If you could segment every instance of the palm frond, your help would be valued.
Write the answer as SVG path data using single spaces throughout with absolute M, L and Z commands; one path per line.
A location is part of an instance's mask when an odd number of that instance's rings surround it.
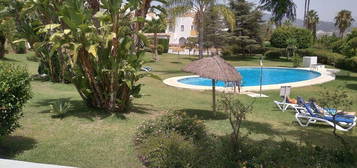
M 229 25 L 231 30 L 233 30 L 236 26 L 236 20 L 235 15 L 227 6 L 223 5 L 214 5 L 213 8 L 214 11 L 219 13 L 223 16 L 225 20 L 228 24 Z

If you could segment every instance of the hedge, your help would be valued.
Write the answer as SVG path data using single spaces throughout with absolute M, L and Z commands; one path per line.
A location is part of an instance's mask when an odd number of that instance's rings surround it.
M 25 103 L 31 98 L 30 89 L 30 78 L 28 73 L 24 67 L 4 63 L 0 63 L 0 106 L 0 137 L 8 135 L 14 131 L 14 130 L 20 126 L 18 121 L 23 115 L 21 111 Z
M 287 26 L 284 26 L 277 28 L 273 33 L 270 41 L 272 46 L 278 48 L 286 48 L 287 46 L 287 40 L 290 39 L 296 39 L 297 41 L 297 47 L 300 48 L 307 48 L 311 46 L 312 44 L 312 35 L 310 31 L 306 29 L 294 27 Z
M 268 48 L 268 49 L 264 54 L 264 56 L 268 59 L 278 59 L 283 56 L 286 56 L 286 49 L 280 48 Z
M 314 49 L 311 48 L 307 49 L 302 49 L 298 50 L 298 53 L 303 56 L 317 56 L 318 58 L 318 62 L 324 64 L 330 65 L 334 65 L 334 66 L 343 61 L 346 57 L 343 55 L 326 50 L 320 49 Z

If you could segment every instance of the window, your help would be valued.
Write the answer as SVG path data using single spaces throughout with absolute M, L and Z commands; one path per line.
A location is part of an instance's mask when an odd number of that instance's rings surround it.
M 183 33 L 184 29 L 184 25 L 181 25 L 181 30 Z
M 170 25 L 169 28 L 169 32 L 174 32 L 175 31 L 174 26 Z

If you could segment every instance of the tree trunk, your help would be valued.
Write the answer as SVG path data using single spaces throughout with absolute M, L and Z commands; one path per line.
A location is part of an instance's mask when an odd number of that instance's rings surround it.
M 89 55 L 86 50 L 82 48 L 79 52 L 79 60 L 82 66 L 83 71 L 88 81 L 90 88 L 93 93 L 93 96 L 91 97 L 93 102 L 92 103 L 93 106 L 98 108 L 102 108 L 103 106 L 104 99 L 101 93 L 103 92 L 101 90 L 95 79 L 93 66 L 89 59 Z
M 204 37 L 203 39 L 204 31 L 204 16 L 202 11 L 200 11 L 200 21 L 199 25 L 200 23 L 199 32 L 199 59 L 203 58 L 203 53 L 204 47 L 203 48 Z
M 5 54 L 5 46 L 6 40 L 5 36 L 0 35 L 0 59 L 4 58 Z
M 159 61 L 158 50 L 158 43 L 157 34 L 157 30 L 155 30 L 154 35 L 154 53 L 155 61 L 158 62 Z
M 317 39 L 316 34 L 316 23 L 313 28 L 313 43 L 317 42 L 316 41 L 316 37 Z
M 306 21 L 307 7 L 307 0 L 305 0 L 304 13 L 303 23 L 304 27 L 307 27 Z

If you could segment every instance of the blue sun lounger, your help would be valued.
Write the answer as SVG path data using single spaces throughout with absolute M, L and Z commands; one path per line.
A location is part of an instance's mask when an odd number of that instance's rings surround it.
M 303 99 L 302 98 L 298 98 L 298 103 L 302 105 L 302 106 L 306 108 L 306 113 L 297 113 L 296 112 L 295 117 L 300 126 L 306 127 L 307 126 L 311 123 L 316 123 L 317 121 L 324 122 L 328 124 L 333 127 L 334 127 L 334 121 L 333 116 L 320 114 L 314 112 L 318 109 L 317 108 L 313 109 L 314 104 L 312 103 L 305 103 Z M 348 115 L 336 115 L 335 118 L 336 125 L 336 129 L 343 131 L 348 131 L 353 128 L 356 124 L 356 120 L 357 120 L 356 116 Z

